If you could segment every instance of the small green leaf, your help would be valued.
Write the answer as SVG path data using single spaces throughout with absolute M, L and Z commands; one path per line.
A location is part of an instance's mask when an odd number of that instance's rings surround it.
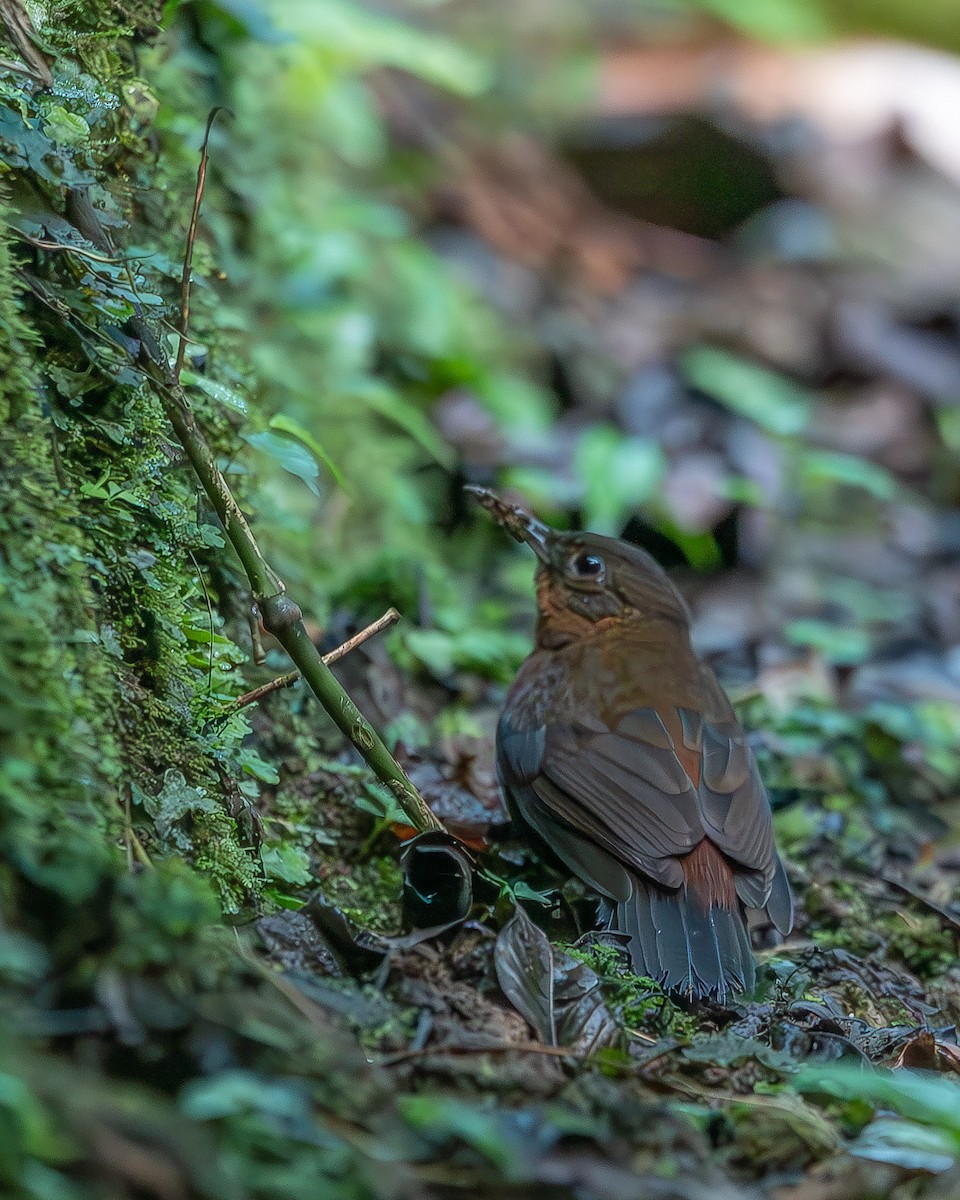
M 786 637 L 793 645 L 813 647 L 833 663 L 847 665 L 861 663 L 868 657 L 871 646 L 870 636 L 864 630 L 841 626 L 814 619 L 803 619 L 790 622 L 786 628 Z
M 869 1071 L 861 1068 L 838 1066 L 806 1066 L 793 1084 L 802 1093 L 819 1092 L 845 1099 L 866 1100 L 876 1108 L 891 1109 L 907 1119 L 941 1130 L 950 1135 L 956 1148 L 960 1152 L 960 1083 L 954 1079 L 937 1077 L 931 1073 L 900 1069 L 893 1071 Z
M 324 448 L 314 436 L 300 424 L 284 414 L 277 414 L 271 418 L 268 424 L 270 429 L 281 433 L 296 440 L 309 450 L 316 460 L 327 468 L 341 489 L 345 491 L 349 491 L 344 477 L 342 473 Z
M 779 374 L 722 350 L 700 345 L 689 350 L 681 357 L 681 366 L 688 382 L 719 401 L 732 411 L 754 422 L 771 433 L 783 436 L 794 436 L 803 432 L 809 421 L 813 403 L 811 395 L 798 384 Z
M 802 476 L 808 481 L 825 480 L 834 483 L 861 488 L 881 500 L 888 501 L 896 497 L 899 486 L 894 476 L 882 466 L 854 455 L 822 450 L 807 450 L 801 461 Z
M 306 1089 L 295 1087 L 285 1081 L 275 1082 L 260 1074 L 237 1068 L 232 1068 L 220 1072 L 193 1079 L 183 1088 L 179 1100 L 180 1109 L 195 1121 L 209 1121 L 246 1113 L 259 1113 L 268 1118 L 279 1128 L 309 1128 L 311 1118 Z
M 822 5 L 811 0 L 755 0 L 697 0 L 702 8 L 760 41 L 795 43 L 824 40 L 836 32 Z
M 280 779 L 279 773 L 271 763 L 261 757 L 253 747 L 243 747 L 238 754 L 239 763 L 245 773 L 262 782 L 271 786 L 279 783 Z
M 600 532 L 617 535 L 630 514 L 653 496 L 664 475 L 665 461 L 662 451 L 654 442 L 634 437 L 624 437 L 614 426 L 598 425 L 588 429 L 582 436 L 575 452 L 575 469 L 584 486 L 584 518 L 589 527 Z
M 920 1171 L 936 1174 L 948 1171 L 957 1164 L 958 1148 L 956 1141 L 943 1131 L 908 1121 L 881 1117 L 874 1120 L 849 1147 L 849 1152 L 854 1156 L 877 1162 L 890 1163 L 910 1171 Z
M 315 496 L 321 496 L 318 484 L 320 473 L 315 456 L 302 445 L 266 429 L 262 433 L 242 435 L 248 443 L 271 457 L 285 470 L 301 479 Z
M 454 639 L 452 635 L 436 629 L 408 629 L 403 631 L 402 638 L 408 648 L 422 664 L 429 668 L 439 679 L 450 675 L 454 668 Z
M 517 437 L 536 437 L 542 435 L 550 429 L 555 418 L 554 403 L 548 392 L 524 376 L 505 370 L 494 370 L 481 373 L 471 384 L 472 389 L 500 426 Z
M 722 552 L 714 535 L 710 531 L 694 532 L 683 529 L 670 520 L 661 518 L 658 522 L 659 530 L 677 545 L 693 568 L 700 571 L 717 570 L 722 564 Z
M 281 23 L 309 50 L 321 49 L 326 56 L 335 55 L 362 66 L 395 68 L 416 75 L 429 82 L 463 95 L 474 95 L 484 90 L 490 80 L 490 71 L 486 63 L 457 42 L 418 29 L 412 24 L 345 0 L 289 0 L 278 9 Z
M 408 820 L 392 792 L 380 783 L 363 780 L 364 794 L 357 797 L 355 801 L 356 806 L 386 823 L 407 824 Z
M 431 1137 L 457 1137 L 504 1171 L 515 1168 L 524 1156 L 525 1144 L 510 1134 L 507 1121 L 502 1114 L 493 1109 L 486 1109 L 448 1095 L 431 1095 L 423 1093 L 400 1096 L 396 1101 L 405 1120 L 415 1129 L 428 1131 Z
M 198 532 L 204 545 L 213 548 L 222 548 L 225 544 L 225 540 L 221 531 L 216 526 L 205 523 L 198 526 Z
M 551 906 L 555 903 L 558 893 L 554 890 L 544 891 L 536 890 L 523 880 L 519 880 L 510 888 L 516 899 L 527 900 L 545 906 Z
M 309 856 L 302 848 L 284 843 L 276 843 L 263 846 L 261 854 L 264 870 L 268 879 L 296 885 L 308 884 L 312 878 Z
M 90 131 L 86 121 L 78 115 L 71 113 L 58 105 L 47 110 L 42 128 L 44 135 L 57 145 L 74 147 L 82 145 L 88 140 Z
M 247 400 L 235 390 L 206 376 L 184 368 L 181 375 L 181 380 L 184 385 L 196 387 L 216 401 L 246 416 L 248 410 Z

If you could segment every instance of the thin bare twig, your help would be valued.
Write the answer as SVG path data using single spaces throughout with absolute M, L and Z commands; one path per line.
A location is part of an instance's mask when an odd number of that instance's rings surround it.
M 323 656 L 323 662 L 328 666 L 338 661 L 371 638 L 396 623 L 400 620 L 400 614 L 397 609 L 391 607 L 379 618 L 327 654 Z
M 328 667 L 374 636 L 400 620 L 400 613 L 392 607 L 375 621 L 321 658 Z M 265 696 L 293 685 L 301 678 L 300 670 L 295 670 L 257 687 L 239 697 L 235 707 L 239 709 L 262 700 Z
M 260 629 L 260 618 L 255 604 L 250 604 L 247 609 L 246 614 L 251 639 L 253 660 L 255 664 L 260 665 L 265 661 L 266 651 L 263 645 Z
M 131 806 L 131 790 L 128 784 L 124 789 L 124 798 L 122 802 L 117 797 L 117 803 L 122 815 L 124 824 L 124 836 L 127 858 L 128 870 L 132 871 L 134 857 L 144 867 L 153 869 L 153 864 L 133 826 Z
M 122 806 L 122 810 L 124 817 L 124 837 L 128 872 L 133 872 L 134 859 L 131 836 L 132 828 L 132 819 L 130 789 L 128 787 L 124 789 L 125 793 Z
M 301 674 L 299 670 L 295 670 L 259 686 L 242 695 L 237 699 L 233 711 L 237 711 L 260 701 L 268 695 L 292 686 L 301 679 Z
M 174 380 L 179 382 L 186 351 L 190 309 L 190 285 L 193 253 L 204 189 L 209 155 L 208 144 L 213 123 L 220 111 L 230 111 L 221 106 L 217 106 L 211 110 L 208 116 L 201 148 L 193 206 L 188 232 L 181 279 L 180 296 L 180 319 L 178 348 L 173 372 Z

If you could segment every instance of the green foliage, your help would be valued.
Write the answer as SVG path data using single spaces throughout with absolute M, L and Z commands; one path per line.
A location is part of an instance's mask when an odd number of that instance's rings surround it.
M 378 100 L 361 73 L 371 67 L 400 68 L 429 82 L 473 94 L 489 75 L 486 65 L 459 45 L 366 9 L 326 0 L 319 4 L 245 6 L 246 37 L 216 38 L 220 14 L 203 8 L 218 56 L 200 61 L 192 51 L 191 27 L 180 17 L 163 47 L 147 59 L 161 103 L 157 129 L 164 142 L 164 168 L 182 178 L 211 103 L 225 103 L 234 115 L 214 128 L 206 210 L 212 257 L 224 270 L 215 305 L 197 291 L 191 336 L 207 358 L 198 373 L 196 347 L 188 355 L 190 385 L 226 398 L 258 476 L 258 535 L 291 588 L 322 616 L 332 593 L 361 593 L 381 584 L 383 546 L 405 567 L 390 571 L 395 589 L 414 564 L 425 571 L 429 588 L 440 572 L 439 543 L 434 531 L 448 487 L 439 470 L 454 463 L 425 413 L 432 400 L 461 382 L 483 390 L 507 341 L 489 314 L 411 233 L 409 218 L 384 185 L 393 168 Z M 246 386 L 234 385 L 239 362 Z
M 675 1005 L 655 981 L 638 975 L 628 969 L 623 952 L 616 947 L 596 941 L 588 945 L 570 945 L 563 947 L 569 955 L 590 967 L 600 978 L 604 996 L 612 1013 L 627 1031 L 638 1030 L 647 1035 L 672 1036 L 687 1040 L 696 1028 L 696 1020 Z
M 11 237 L 8 228 L 12 215 L 0 190 L 0 424 L 20 415 L 30 402 L 30 385 L 33 373 L 29 355 L 37 347 L 37 336 L 22 318 L 17 286 L 13 270 Z
M 700 344 L 683 353 L 681 365 L 688 382 L 773 438 L 778 449 L 769 451 L 783 458 L 777 494 L 764 494 L 762 489 L 745 487 L 735 480 L 729 490 L 730 497 L 769 508 L 783 520 L 797 521 L 826 533 L 839 527 L 861 524 L 879 528 L 883 508 L 906 491 L 886 468 L 863 457 L 818 448 L 809 441 L 809 428 L 818 398 L 809 390 L 783 375 L 721 349 Z M 834 662 L 847 663 L 860 661 L 870 648 L 863 632 L 806 620 L 787 632 L 794 642 L 821 647 Z M 835 591 L 837 601 L 850 610 L 856 621 L 866 614 L 854 610 L 870 602 L 870 590 L 859 584 L 866 596 L 856 597 L 841 578 L 826 578 L 820 583 L 825 592 Z M 877 620 L 884 608 L 870 616 Z
M 837 1066 L 807 1068 L 793 1083 L 803 1093 L 844 1102 L 869 1106 L 868 1112 L 893 1111 L 905 1119 L 896 1121 L 876 1115 L 850 1149 L 852 1153 L 876 1161 L 894 1163 L 909 1169 L 940 1173 L 955 1165 L 960 1157 L 960 1086 L 952 1079 L 925 1072 L 904 1070 L 879 1072 Z
M 800 789 L 822 797 L 836 797 L 854 811 L 859 805 L 873 811 L 877 820 L 892 821 L 898 805 L 925 802 L 940 794 L 950 794 L 960 779 L 960 759 L 956 741 L 958 717 L 955 706 L 948 701 L 912 705 L 877 701 L 858 711 L 843 710 L 824 697 L 811 695 L 784 706 L 771 704 L 765 697 L 753 697 L 738 706 L 747 725 L 768 730 L 775 752 L 764 741 L 757 745 L 757 756 L 769 784 L 774 790 L 798 788 L 796 762 L 804 758 L 814 770 Z M 905 759 L 915 764 L 908 770 Z
M 115 963 L 123 970 L 139 972 L 155 966 L 174 966 L 190 959 L 189 945 L 198 939 L 208 941 L 207 930 L 219 914 L 216 897 L 208 884 L 194 872 L 188 871 L 174 860 L 134 877 L 129 876 L 118 879 L 112 908 L 116 927 Z
M 163 312 L 179 238 L 161 208 L 135 209 L 126 180 L 149 183 L 150 154 L 142 137 L 143 104 L 137 106 L 110 37 L 67 6 L 63 19 L 80 21 L 70 55 L 59 57 L 51 90 L 25 87 L 22 77 L 0 74 L 0 133 L 11 200 L 0 245 L 0 311 L 9 378 L 20 393 L 5 392 L 0 409 L 4 472 L 0 488 L 0 581 L 3 780 L 0 784 L 0 818 L 7 855 L 35 881 L 80 899 L 95 890 L 114 843 L 134 836 L 122 830 L 121 808 L 132 784 L 152 796 L 150 781 L 173 772 L 207 802 L 175 848 L 209 869 L 228 907 L 234 910 L 258 880 L 258 871 L 225 809 L 224 772 L 241 775 L 240 790 L 255 796 L 254 776 L 265 774 L 241 743 L 249 728 L 243 722 L 207 723 L 243 686 L 236 669 L 246 656 L 215 627 L 207 584 L 199 578 L 198 563 L 223 542 L 206 520 L 198 521 L 193 482 L 184 471 L 170 471 L 166 430 L 156 404 L 143 389 L 123 326 L 136 310 Z M 72 249 L 34 252 L 29 275 L 20 276 L 8 249 L 15 232 Z M 125 246 L 158 243 L 159 255 L 113 255 L 95 240 L 92 221 Z M 81 856 L 63 854 L 68 840 L 87 849 Z M 57 24 L 50 34 L 58 42 L 65 29 Z
M 434 1141 L 440 1144 L 449 1141 L 460 1142 L 498 1167 L 506 1179 L 523 1179 L 530 1172 L 526 1162 L 529 1153 L 520 1129 L 503 1114 L 491 1108 L 469 1103 L 453 1097 L 412 1095 L 403 1098 L 401 1105 L 403 1114 L 413 1127 L 424 1131 Z
M 891 0 L 696 0 L 690 7 L 710 12 L 751 37 L 775 42 L 806 43 L 853 35 L 879 36 L 924 42 L 942 50 L 960 48 L 960 36 L 957 31 L 956 10 L 952 0 L 928 0 L 920 5 L 906 7 Z
M 583 434 L 577 449 L 575 464 L 585 482 L 584 507 L 584 524 L 599 532 L 618 536 L 630 514 L 639 506 L 651 500 L 663 478 L 665 467 L 663 451 L 654 443 L 643 439 L 624 437 L 611 426 L 595 425 Z
M 708 346 L 700 346 L 687 351 L 683 358 L 683 367 L 688 380 L 692 385 L 713 396 L 733 411 L 756 423 L 772 434 L 787 436 L 801 434 L 807 426 L 812 408 L 812 399 L 803 388 L 784 377 L 739 357 Z
M 320 877 L 322 890 L 326 899 L 337 906 L 346 917 L 362 928 L 369 928 L 379 933 L 396 934 L 400 928 L 400 896 L 402 880 L 399 866 L 395 858 L 384 856 L 351 863 L 345 868 L 340 862 L 332 861 L 326 872 L 321 865 Z
M 51 516 L 45 497 L 58 492 L 48 432 L 32 413 L 0 427 L 0 452 L 7 467 L 0 491 L 0 755 L 0 847 L 6 859 L 33 882 L 51 886 L 77 902 L 92 893 L 105 862 L 104 816 L 92 801 L 97 787 L 113 786 L 118 771 L 116 739 L 99 708 L 110 703 L 109 668 L 99 651 L 99 639 L 86 617 L 91 598 L 74 526 L 77 512 L 67 501 Z M 82 846 L 86 853 L 77 857 L 74 846 Z

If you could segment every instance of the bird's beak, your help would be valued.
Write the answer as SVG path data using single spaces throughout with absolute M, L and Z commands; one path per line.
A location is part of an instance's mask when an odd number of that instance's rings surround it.
M 531 547 L 539 560 L 547 566 L 551 565 L 551 544 L 555 535 L 554 531 L 520 506 L 508 504 L 489 489 L 473 486 L 466 486 L 465 490 L 476 498 L 480 504 L 488 510 L 494 518 L 514 539 Z

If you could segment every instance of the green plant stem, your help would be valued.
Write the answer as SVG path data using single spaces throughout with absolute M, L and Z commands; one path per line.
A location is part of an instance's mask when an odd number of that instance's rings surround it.
M 332 651 L 322 655 L 322 660 L 327 667 L 338 661 L 377 633 L 400 620 L 400 614 L 396 608 L 391 607 L 383 616 L 347 640 Z M 235 703 L 237 710 L 257 702 L 273 692 L 292 686 L 301 679 L 300 671 L 294 670 L 239 697 Z
M 198 425 L 182 388 L 171 379 L 162 381 L 151 371 L 149 375 L 150 383 L 163 404 L 166 415 L 204 488 L 243 567 L 258 606 L 263 598 L 285 593 L 284 584 L 264 559 L 243 514 L 229 488 Z
M 190 408 L 188 399 L 167 365 L 150 357 L 148 376 L 172 426 L 221 521 L 247 575 L 265 626 L 280 642 L 327 713 L 356 748 L 380 781 L 392 792 L 412 827 L 421 832 L 443 828 L 384 744 L 333 675 L 306 631 L 300 607 L 287 595 L 284 584 L 263 557 L 255 539 L 220 470 Z
M 338 682 L 317 651 L 301 620 L 296 620 L 284 628 L 271 630 L 300 669 L 303 677 L 337 725 L 357 749 L 382 783 L 389 788 L 412 826 L 420 832 L 444 829 L 376 733 Z

